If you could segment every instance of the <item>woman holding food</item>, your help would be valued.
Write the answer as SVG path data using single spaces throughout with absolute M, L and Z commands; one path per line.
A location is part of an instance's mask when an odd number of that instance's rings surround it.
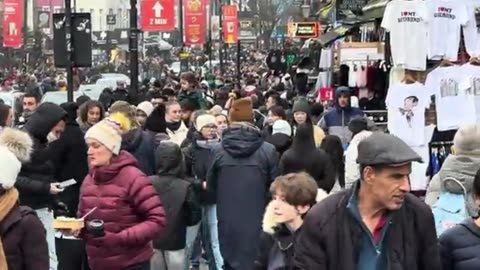
M 122 113 L 116 113 L 96 124 L 87 131 L 85 137 L 88 148 L 88 157 L 90 172 L 85 179 L 80 190 L 80 200 L 78 216 L 82 217 L 87 214 L 85 218 L 85 228 L 78 232 L 73 232 L 85 240 L 89 264 L 92 270 L 116 269 L 121 270 L 149 270 L 153 251 L 151 242 L 165 226 L 165 214 L 160 199 L 150 181 L 138 168 L 137 162 L 133 156 L 125 151 L 120 151 L 121 145 L 121 135 L 129 130 L 129 121 Z

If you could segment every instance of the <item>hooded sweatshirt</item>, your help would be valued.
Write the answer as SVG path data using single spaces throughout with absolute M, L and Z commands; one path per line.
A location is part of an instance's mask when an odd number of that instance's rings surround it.
M 316 149 L 313 136 L 312 126 L 307 124 L 301 124 L 297 129 L 291 148 L 285 152 L 280 160 L 280 173 L 282 175 L 304 171 L 310 174 L 315 180 L 320 188 L 328 192 L 330 192 L 335 183 L 335 170 L 328 155 L 323 149 Z
M 467 210 L 470 216 L 474 217 L 478 216 L 479 209 L 475 203 L 472 194 L 473 181 L 477 172 L 480 167 L 480 157 L 449 155 L 444 162 L 441 169 L 432 179 L 427 190 L 425 201 L 428 205 L 432 206 L 436 203 L 441 192 L 450 192 L 456 194 L 463 194 L 463 191 L 459 185 L 450 181 L 442 184 L 443 180 L 448 177 L 452 177 L 462 183 L 467 192 Z
M 338 87 L 335 93 L 335 99 L 336 103 L 334 108 L 325 114 L 318 124 L 322 129 L 330 135 L 335 135 L 339 137 L 344 145 L 347 145 L 351 139 L 352 134 L 348 127 L 350 120 L 357 117 L 361 117 L 364 115 L 363 111 L 357 108 L 351 107 L 350 101 L 347 106 L 343 108 L 339 106 L 338 102 L 340 95 L 347 95 L 351 98 L 351 90 L 347 87 Z

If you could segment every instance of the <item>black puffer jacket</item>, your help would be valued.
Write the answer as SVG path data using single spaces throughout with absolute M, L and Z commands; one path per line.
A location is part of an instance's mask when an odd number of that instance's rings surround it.
M 278 154 L 273 145 L 264 142 L 260 129 L 248 123 L 234 123 L 224 131 L 221 144 L 212 149 L 213 161 L 207 177 L 207 188 L 214 190 L 217 200 L 217 211 L 220 246 L 226 269 L 242 270 L 253 269 L 258 246 L 258 238 L 261 232 L 261 221 L 267 201 L 267 192 L 271 183 L 278 175 Z
M 31 161 L 23 165 L 20 173 L 17 179 L 16 186 L 20 193 L 20 204 L 29 206 L 34 209 L 38 209 L 46 207 L 51 203 L 50 184 L 58 181 L 56 178 L 55 168 L 52 160 L 55 159 L 54 154 L 47 142 L 47 136 L 53 127 L 61 120 L 66 118 L 67 113 L 59 106 L 52 103 L 43 103 L 37 109 L 24 126 L 24 130 L 30 134 L 34 142 L 34 149 L 31 157 Z
M 282 175 L 290 173 L 305 171 L 313 177 L 317 183 L 318 187 L 328 192 L 330 192 L 335 183 L 335 170 L 326 152 L 320 149 L 316 149 L 311 125 L 302 124 L 298 126 L 291 148 L 284 153 L 280 161 L 280 170 Z
M 180 149 L 176 144 L 169 142 L 162 142 L 156 150 L 156 165 L 157 175 L 150 177 L 151 181 L 162 201 L 167 217 L 167 226 L 154 241 L 154 248 L 160 250 L 179 250 L 185 248 L 186 238 L 186 227 L 197 224 L 201 218 L 201 210 L 190 182 L 184 180 L 184 167 L 183 156 Z
M 443 270 L 475 270 L 480 269 L 480 228 L 475 224 L 474 220 L 470 219 L 444 232 L 439 238 L 440 244 L 440 252 Z
M 207 173 L 212 161 L 211 149 L 220 144 L 220 140 L 203 140 L 197 131 L 193 136 L 191 144 L 183 149 L 186 163 L 186 176 L 190 178 L 195 190 L 198 195 L 200 203 L 203 205 L 215 204 L 216 200 L 215 195 L 211 190 L 204 190 L 202 183 L 206 181 Z
M 308 212 L 297 238 L 295 245 L 295 270 L 351 270 L 356 268 L 358 256 L 358 248 L 361 243 L 364 231 L 349 211 L 347 205 L 352 195 L 353 189 L 348 189 L 332 195 L 317 204 Z M 433 215 L 429 207 L 413 195 L 407 194 L 402 207 L 394 213 L 385 239 L 387 243 L 389 270 L 440 270 L 441 266 Z
M 59 200 L 68 206 L 69 214 L 70 217 L 75 217 L 78 209 L 80 187 L 89 170 L 87 158 L 87 146 L 84 139 L 84 134 L 76 121 L 76 113 L 77 107 L 75 103 L 68 103 L 60 105 L 68 113 L 65 130 L 59 139 L 51 143 L 50 147 L 52 151 L 52 159 L 56 168 L 56 175 L 55 180 L 60 182 L 72 179 L 76 180 L 77 184 L 66 188 L 62 193 L 58 194 Z

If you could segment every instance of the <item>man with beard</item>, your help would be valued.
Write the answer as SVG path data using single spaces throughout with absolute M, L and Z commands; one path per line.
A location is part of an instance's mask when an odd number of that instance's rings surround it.
M 330 196 L 316 205 L 308 212 L 297 240 L 295 250 L 295 270 L 368 270 L 399 269 L 436 270 L 441 269 L 439 252 L 433 214 L 426 204 L 410 193 L 410 176 L 413 161 L 421 162 L 421 157 L 400 139 L 392 135 L 381 133 L 375 133 L 359 143 L 357 161 L 360 165 L 360 180 L 351 188 Z
M 207 174 L 207 189 L 215 194 L 217 206 L 218 231 L 221 254 L 224 258 L 224 270 L 249 270 L 254 269 L 254 261 L 256 257 L 258 240 L 261 233 L 262 218 L 267 202 L 268 187 L 278 175 L 278 154 L 274 146 L 264 141 L 260 130 L 253 124 L 254 116 L 251 98 L 243 98 L 233 102 L 229 111 L 229 117 L 231 124 L 223 133 L 222 142 L 211 149 L 211 164 Z
M 24 125 L 29 120 L 31 116 L 36 110 L 40 104 L 40 97 L 38 94 L 31 92 L 27 92 L 23 97 L 22 114 L 19 119 L 18 124 L 20 127 Z

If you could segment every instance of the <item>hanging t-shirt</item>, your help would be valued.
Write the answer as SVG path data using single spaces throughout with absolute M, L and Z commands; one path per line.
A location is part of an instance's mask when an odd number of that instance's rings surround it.
M 468 63 L 460 67 L 461 71 L 460 71 L 463 77 L 463 79 L 460 84 L 460 90 L 465 91 L 466 94 L 473 96 L 473 98 L 475 109 L 476 122 L 480 124 L 480 66 L 473 65 Z
M 423 84 L 416 82 L 417 83 L 410 84 L 400 83 L 392 85 L 389 89 L 386 99 L 386 104 L 388 111 L 388 129 L 390 133 L 400 138 L 410 146 L 420 146 L 425 144 L 425 138 L 424 134 L 425 126 L 425 110 L 429 107 L 430 101 L 430 93 Z
M 480 55 L 480 34 L 476 19 L 475 12 L 475 8 L 480 7 L 480 0 L 463 0 L 467 8 L 467 13 L 469 17 L 468 23 L 463 27 L 463 31 L 465 46 L 467 52 L 470 56 L 479 57 Z
M 430 92 L 435 95 L 435 99 L 437 118 L 437 126 L 439 131 L 443 131 L 455 129 L 467 124 L 474 124 L 476 120 L 474 102 L 471 93 L 460 89 L 460 84 L 464 79 L 461 67 L 455 65 L 455 66 L 438 67 L 427 75 L 425 85 Z
M 427 32 L 428 12 L 426 4 L 423 0 L 414 0 L 410 1 L 398 0 L 393 0 L 387 4 L 381 26 L 391 33 L 391 48 L 394 65 L 408 69 L 415 70 L 426 70 L 427 45 Z
M 428 48 L 428 58 L 431 59 L 438 60 L 445 58 L 453 61 L 457 61 L 460 42 L 460 30 L 462 25 L 466 25 L 469 19 L 465 2 L 454 0 L 426 0 L 429 14 L 428 22 L 428 33 L 427 31 L 429 45 Z

